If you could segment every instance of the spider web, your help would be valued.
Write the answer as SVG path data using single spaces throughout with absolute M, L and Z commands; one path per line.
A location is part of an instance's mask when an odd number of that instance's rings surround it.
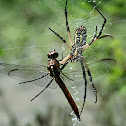
M 62 36 L 66 40 L 69 42 L 68 36 L 66 30 L 64 13 L 65 1 L 61 0 L 41 0 L 26 2 L 23 0 L 19 0 L 16 2 L 12 0 L 10 1 L 3 2 L 0 6 L 0 13 L 1 17 L 0 22 L 0 58 L 0 62 L 8 63 L 13 64 L 41 64 L 46 65 L 48 61 L 46 57 L 49 50 L 55 48 L 59 54 L 59 58 L 57 59 L 62 59 L 62 55 L 65 56 L 70 52 L 67 48 L 58 37 L 53 34 L 48 28 L 51 28 Z M 125 32 L 126 34 L 125 28 L 126 22 L 125 15 L 124 18 L 119 18 L 113 19 L 114 14 L 118 13 L 116 9 L 113 6 L 114 0 L 104 2 L 104 0 L 68 0 L 68 19 L 71 32 L 72 40 L 74 35 L 75 30 L 81 25 L 85 26 L 87 30 L 87 43 L 92 40 L 95 30 L 97 24 L 98 28 L 98 32 L 101 27 L 103 22 L 102 18 L 99 14 L 94 8 L 96 5 L 106 18 L 107 22 L 106 26 L 102 34 L 110 34 L 114 37 L 113 41 L 111 38 L 105 38 L 97 41 L 87 50 L 83 54 L 88 64 L 92 64 L 92 62 L 96 62 L 100 59 L 105 58 L 113 58 L 118 59 L 119 64 L 123 64 L 122 58 L 125 59 L 125 57 L 121 57 L 121 54 L 125 54 L 124 50 L 126 45 L 124 41 L 126 37 Z M 95 110 L 102 104 L 98 103 L 97 105 L 93 103 L 95 98 L 92 90 L 90 85 L 88 88 L 90 93 L 88 95 L 85 106 L 84 111 L 81 118 L 82 118 L 80 125 L 91 125 L 90 123 L 100 124 L 100 122 L 96 123 L 97 118 L 93 118 L 96 112 Z M 112 70 L 106 70 L 101 72 L 103 72 L 101 76 L 94 75 L 98 73 L 92 68 L 95 67 L 95 63 L 91 68 L 91 72 L 95 78 L 92 79 L 96 80 L 100 80 L 94 81 L 100 96 L 101 94 L 107 99 L 106 93 L 103 89 L 108 87 L 104 85 L 107 84 L 105 77 L 114 80 L 108 77 L 109 72 L 111 73 Z M 43 96 L 49 100 L 44 102 L 52 103 L 51 97 L 54 101 L 54 103 L 59 101 L 52 98 L 54 93 L 54 98 L 59 92 L 48 90 L 45 96 L 43 92 Z M 77 87 L 71 90 L 70 89 L 72 95 L 81 100 L 82 96 L 78 95 L 83 92 Z M 21 92 L 25 89 L 24 94 L 29 95 L 30 90 L 34 90 L 28 86 L 24 85 L 22 88 L 17 90 Z M 28 118 L 28 116 L 26 121 L 23 119 L 27 117 L 22 112 L 22 121 L 19 123 L 26 123 L 27 121 L 31 122 L 32 118 L 35 118 L 33 116 Z M 9 91 L 10 87 L 15 87 L 16 86 L 6 84 L 2 86 L 8 90 L 6 91 L 2 88 L 10 98 L 11 96 L 8 95 L 7 91 Z M 121 85 L 123 81 L 119 78 L 120 85 L 115 85 L 115 89 L 121 89 Z M 35 112 L 41 110 L 41 106 L 39 103 L 38 106 L 33 107 L 38 109 L 36 110 L 34 109 Z M 14 102 L 11 106 L 13 112 L 17 115 L 17 111 L 14 110 Z M 76 119 L 73 118 L 73 125 L 77 124 Z M 113 9 L 113 13 L 109 13 L 109 8 Z M 102 81 L 105 83 L 102 87 L 99 81 Z M 77 101 L 77 103 L 81 109 L 82 104 Z M 28 97 L 29 99 L 23 101 L 27 101 L 34 95 L 32 94 Z M 41 104 L 44 99 L 38 98 Z M 102 63 L 102 70 L 104 65 L 107 65 L 107 63 Z M 46 108 L 46 104 L 44 103 L 42 108 Z M 34 87 L 38 91 L 40 87 Z M 125 9 L 125 3 L 122 9 L 126 10 Z M 63 105 L 68 103 L 63 101 Z M 75 94 L 77 90 L 80 93 Z M 19 113 L 17 121 L 20 118 Z M 112 90 L 110 87 L 110 93 Z M 51 98 L 48 98 L 49 94 Z M 27 105 L 31 106 L 31 103 Z M 116 0 L 118 4 L 119 1 Z M 117 50 L 119 52 L 117 55 Z M 108 63 L 111 67 L 112 65 Z M 7 81 L 5 79 L 4 83 Z M 28 113 L 26 115 L 30 116 Z M 0 123 L 2 126 L 2 121 Z M 31 123 L 34 124 L 34 121 Z M 36 94 L 36 90 L 34 94 Z M 36 105 L 35 103 L 32 104 Z M 116 68 L 113 69 L 116 70 Z

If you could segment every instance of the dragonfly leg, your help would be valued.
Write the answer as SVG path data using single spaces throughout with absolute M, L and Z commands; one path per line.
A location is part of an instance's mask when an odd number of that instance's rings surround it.
M 74 80 L 68 77 L 68 76 L 63 73 L 62 73 L 66 78 L 72 81 Z
M 44 89 L 34 97 L 30 100 L 32 101 L 42 93 L 43 93 L 44 90 L 47 89 L 54 79 L 53 77 L 52 79 Z

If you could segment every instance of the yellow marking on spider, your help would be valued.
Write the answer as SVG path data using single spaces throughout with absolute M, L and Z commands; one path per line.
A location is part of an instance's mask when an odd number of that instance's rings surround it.
M 77 48 L 74 54 L 75 55 L 77 55 Z
M 82 39 L 82 35 L 80 35 L 80 44 L 82 41 L 81 42 Z
M 77 34 L 75 37 L 75 44 L 76 42 Z

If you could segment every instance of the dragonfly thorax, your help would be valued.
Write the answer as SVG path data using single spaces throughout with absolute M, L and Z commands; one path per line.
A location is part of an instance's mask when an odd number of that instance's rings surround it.
M 60 71 L 59 64 L 58 60 L 56 59 L 58 56 L 58 54 L 55 49 L 51 49 L 53 50 L 50 50 L 47 56 L 49 59 L 52 59 L 50 60 L 49 60 L 47 69 L 49 70 L 50 74 L 50 76 L 54 77 L 56 75 L 60 75 Z

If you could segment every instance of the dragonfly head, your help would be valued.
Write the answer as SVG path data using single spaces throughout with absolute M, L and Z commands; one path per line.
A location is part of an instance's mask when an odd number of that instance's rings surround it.
M 58 56 L 58 54 L 55 49 L 51 49 L 53 50 L 50 50 L 47 56 L 48 58 L 53 59 L 57 58 Z

